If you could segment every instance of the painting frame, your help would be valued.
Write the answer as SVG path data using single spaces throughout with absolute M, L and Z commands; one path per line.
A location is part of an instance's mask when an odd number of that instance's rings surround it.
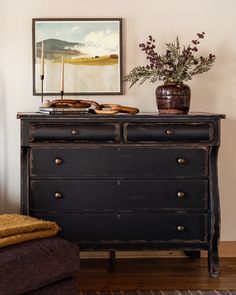
M 64 56 L 63 59 L 63 73 L 66 77 L 60 78 L 65 83 L 64 96 L 95 95 L 123 95 L 123 67 L 122 22 L 122 18 L 32 18 L 32 45 L 33 79 L 33 96 L 40 96 L 42 93 L 42 88 L 45 96 L 55 96 L 60 95 L 62 89 L 60 87 L 58 73 L 62 71 L 58 58 L 59 53 L 57 44 L 49 44 L 49 40 L 57 40 L 56 36 L 63 35 L 63 27 L 71 27 L 71 32 L 77 29 L 86 32 L 86 35 L 79 34 L 84 37 L 85 43 L 67 41 L 73 38 L 75 35 L 69 35 L 70 30 L 64 30 L 68 36 L 62 41 L 69 46 L 63 46 L 61 55 L 66 54 L 67 58 L 64 65 Z M 42 58 L 44 65 L 43 89 L 41 75 L 40 73 L 42 65 Z M 95 36 L 94 40 L 98 40 L 96 44 L 91 44 L 91 38 Z M 44 51 L 43 59 L 40 50 L 40 41 L 41 43 L 41 51 Z M 70 70 L 69 73 L 65 73 L 67 65 Z M 50 64 L 52 68 L 57 66 L 57 70 L 49 69 Z M 43 36 L 50 36 L 50 39 L 43 39 Z M 74 75 L 70 75 L 72 67 Z M 96 50 L 102 55 L 95 54 Z M 57 78 L 57 85 L 55 88 L 55 81 Z M 80 80 L 81 86 L 76 82 Z M 68 76 L 69 77 L 68 88 L 67 86 Z M 56 26 L 58 26 L 58 31 L 55 30 Z M 55 38 L 52 37 L 55 32 Z M 69 84 L 73 86 L 70 89 Z M 85 72 L 84 76 L 81 72 Z

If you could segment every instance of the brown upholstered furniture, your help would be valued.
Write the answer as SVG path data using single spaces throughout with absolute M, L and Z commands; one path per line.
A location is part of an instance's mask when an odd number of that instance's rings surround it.
M 24 294 L 28 292 L 34 292 L 31 294 L 64 294 L 76 294 L 76 279 L 74 279 L 75 274 L 79 269 L 79 250 L 76 245 L 57 236 L 48 238 L 34 240 L 6 247 L 0 250 L 0 295 L 13 295 Z

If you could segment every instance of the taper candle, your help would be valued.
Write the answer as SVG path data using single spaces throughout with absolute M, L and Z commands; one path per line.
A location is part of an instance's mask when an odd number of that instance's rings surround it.
M 63 93 L 64 89 L 64 58 L 62 55 L 61 68 L 61 90 Z
M 44 43 L 42 40 L 41 53 L 41 76 L 45 75 L 44 74 Z

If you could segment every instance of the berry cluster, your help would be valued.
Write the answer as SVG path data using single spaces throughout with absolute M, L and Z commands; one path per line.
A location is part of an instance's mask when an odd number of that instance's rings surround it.
M 197 33 L 197 38 L 191 41 L 191 42 L 186 48 L 185 46 L 181 48 L 178 37 L 176 39 L 176 43 L 166 43 L 167 48 L 164 54 L 160 54 L 156 52 L 156 47 L 155 40 L 150 34 L 148 37 L 148 42 L 139 44 L 139 46 L 144 53 L 146 54 L 146 58 L 148 62 L 147 66 L 140 67 L 136 67 L 132 70 L 130 74 L 125 77 L 125 81 L 131 82 L 131 86 L 140 80 L 140 85 L 147 80 L 151 82 L 160 81 L 167 82 L 182 83 L 180 82 L 191 80 L 194 75 L 199 74 L 205 72 L 209 70 L 213 64 L 215 60 L 215 55 L 211 54 L 206 58 L 202 56 L 198 57 L 195 55 L 198 50 L 198 46 L 200 43 L 200 39 L 204 39 L 205 35 L 205 32 Z

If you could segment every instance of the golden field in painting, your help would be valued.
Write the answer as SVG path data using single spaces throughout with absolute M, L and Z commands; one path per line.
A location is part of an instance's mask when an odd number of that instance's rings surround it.
M 102 66 L 113 65 L 118 63 L 118 55 L 111 55 L 107 56 L 99 56 L 87 58 L 65 58 L 64 61 L 65 64 L 81 65 L 92 66 Z

